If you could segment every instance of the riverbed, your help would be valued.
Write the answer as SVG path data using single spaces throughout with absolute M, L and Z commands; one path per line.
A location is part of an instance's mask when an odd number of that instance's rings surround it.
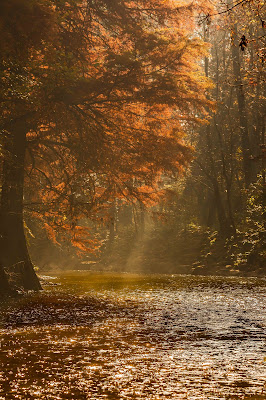
M 257 278 L 223 277 L 207 277 L 183 275 L 140 275 L 71 271 L 51 274 L 43 278 L 44 290 L 41 294 L 30 294 L 25 298 L 14 300 L 1 308 L 0 365 L 0 399 L 141 399 L 145 400 L 182 399 L 196 400 L 205 399 L 266 399 L 266 280 Z

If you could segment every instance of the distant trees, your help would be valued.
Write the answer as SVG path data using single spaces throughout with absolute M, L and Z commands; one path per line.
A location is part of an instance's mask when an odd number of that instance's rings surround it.
M 1 29 L 1 116 L 1 147 L 2 167 L 1 171 L 0 248 L 1 277 L 11 268 L 20 276 L 20 286 L 26 289 L 39 289 L 40 285 L 29 256 L 24 231 L 24 210 L 36 217 L 54 240 L 62 233 L 83 251 L 93 244 L 86 228 L 80 222 L 104 209 L 109 201 L 116 197 L 137 198 L 144 202 L 161 173 L 176 173 L 191 159 L 191 148 L 181 139 L 184 132 L 197 121 L 196 115 L 205 114 L 205 107 L 210 103 L 204 96 L 209 83 L 201 74 L 197 61 L 205 51 L 203 43 L 190 34 L 193 11 L 191 6 L 176 7 L 171 1 L 111 1 L 45 0 L 41 1 L 7 0 L 2 2 Z
M 196 162 L 193 168 L 208 181 L 211 186 L 211 192 L 205 194 L 209 212 L 205 223 L 213 225 L 215 221 L 212 209 L 214 208 L 219 221 L 219 230 L 227 235 L 234 232 L 243 215 L 243 210 L 245 199 L 244 190 L 257 180 L 257 173 L 264 174 L 263 167 L 259 159 L 264 142 L 265 118 L 265 77 L 263 65 L 264 61 L 262 54 L 265 43 L 265 30 L 262 26 L 261 19 L 262 8 L 259 2 L 255 3 L 246 2 L 241 6 L 223 14 L 210 25 L 205 27 L 209 32 L 209 40 L 212 46 L 209 64 L 209 74 L 215 85 L 211 96 L 217 103 L 217 110 L 213 115 L 209 126 L 203 130 L 199 140 L 199 151 Z M 239 44 L 244 33 L 249 42 L 242 52 Z M 198 191 L 199 195 L 202 199 L 202 192 Z
M 251 260 L 251 251 L 259 264 L 265 255 L 262 250 L 265 245 L 265 211 L 265 142 L 265 56 L 265 3 L 245 1 L 240 4 L 232 4 L 217 3 L 217 10 L 208 15 L 201 16 L 199 28 L 203 38 L 210 43 L 210 53 L 205 59 L 205 73 L 213 80 L 213 87 L 209 93 L 210 98 L 216 102 L 216 110 L 210 114 L 209 123 L 191 133 L 191 144 L 195 146 L 196 152 L 189 172 L 177 191 L 177 199 L 169 201 L 169 209 L 164 205 L 166 213 L 168 209 L 172 211 L 173 203 L 176 207 L 176 218 L 187 225 L 191 224 L 213 232 L 217 231 L 221 240 L 225 258 L 227 245 L 231 240 L 234 245 L 228 251 L 237 264 L 237 257 L 246 264 Z M 244 35 L 247 45 L 241 47 Z M 180 205 L 186 208 L 180 212 Z M 249 204 L 252 197 L 252 208 Z M 189 209 L 190 213 L 185 212 Z

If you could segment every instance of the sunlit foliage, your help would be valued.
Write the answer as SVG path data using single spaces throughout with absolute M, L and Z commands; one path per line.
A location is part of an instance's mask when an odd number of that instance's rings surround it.
M 182 139 L 186 130 L 204 115 L 207 102 L 205 95 L 208 84 L 199 67 L 198 60 L 206 51 L 202 41 L 191 33 L 196 7 L 169 1 L 72 1 L 66 2 L 57 0 L 35 1 L 15 0 L 11 2 L 4 2 L 2 50 L 5 56 L 1 63 L 2 87 L 1 91 L 2 133 L 3 140 L 8 137 L 10 121 L 21 120 L 27 127 L 27 135 L 25 207 L 41 220 L 51 238 L 55 240 L 60 231 L 68 232 L 76 245 L 81 238 L 83 243 L 78 245 L 82 249 L 93 242 L 86 242 L 87 229 L 77 227 L 83 218 L 104 217 L 104 210 L 113 198 L 136 199 L 142 202 L 151 197 L 160 174 L 175 174 L 183 168 L 191 158 L 191 149 Z

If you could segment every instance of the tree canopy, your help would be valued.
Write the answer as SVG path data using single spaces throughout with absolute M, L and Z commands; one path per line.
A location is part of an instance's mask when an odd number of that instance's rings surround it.
M 1 77 L 1 140 L 3 165 L 2 174 L 1 211 L 2 227 L 2 253 L 0 263 L 6 268 L 16 265 L 27 265 L 32 272 L 29 256 L 25 262 L 26 243 L 18 256 L 9 257 L 13 246 L 21 246 L 23 233 L 23 214 L 25 210 L 38 219 L 56 241 L 57 233 L 64 232 L 72 238 L 73 242 L 84 248 L 93 244 L 86 230 L 78 223 L 83 219 L 102 215 L 102 211 L 114 197 L 121 197 L 128 200 L 136 198 L 143 202 L 151 195 L 161 174 L 177 174 L 191 159 L 191 148 L 184 139 L 184 133 L 204 116 L 206 107 L 212 105 L 206 98 L 206 91 L 210 85 L 200 68 L 199 61 L 206 51 L 204 43 L 191 32 L 196 9 L 191 5 L 159 0 L 154 1 L 107 1 L 13 0 L 4 2 L 1 25 L 2 42 Z M 16 224 L 20 224 L 20 234 L 14 235 Z

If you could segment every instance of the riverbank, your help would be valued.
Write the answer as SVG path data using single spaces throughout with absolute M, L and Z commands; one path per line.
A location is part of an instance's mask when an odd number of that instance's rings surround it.
M 77 266 L 78 269 L 103 270 L 126 272 L 133 272 L 182 274 L 235 276 L 254 276 L 261 277 L 266 276 L 266 250 L 264 237 L 260 235 L 248 237 L 246 233 L 238 232 L 236 236 L 225 238 L 214 232 L 195 227 L 177 232 L 166 227 L 154 230 L 139 237 L 131 235 L 118 235 L 110 247 L 95 261 L 83 262 Z

